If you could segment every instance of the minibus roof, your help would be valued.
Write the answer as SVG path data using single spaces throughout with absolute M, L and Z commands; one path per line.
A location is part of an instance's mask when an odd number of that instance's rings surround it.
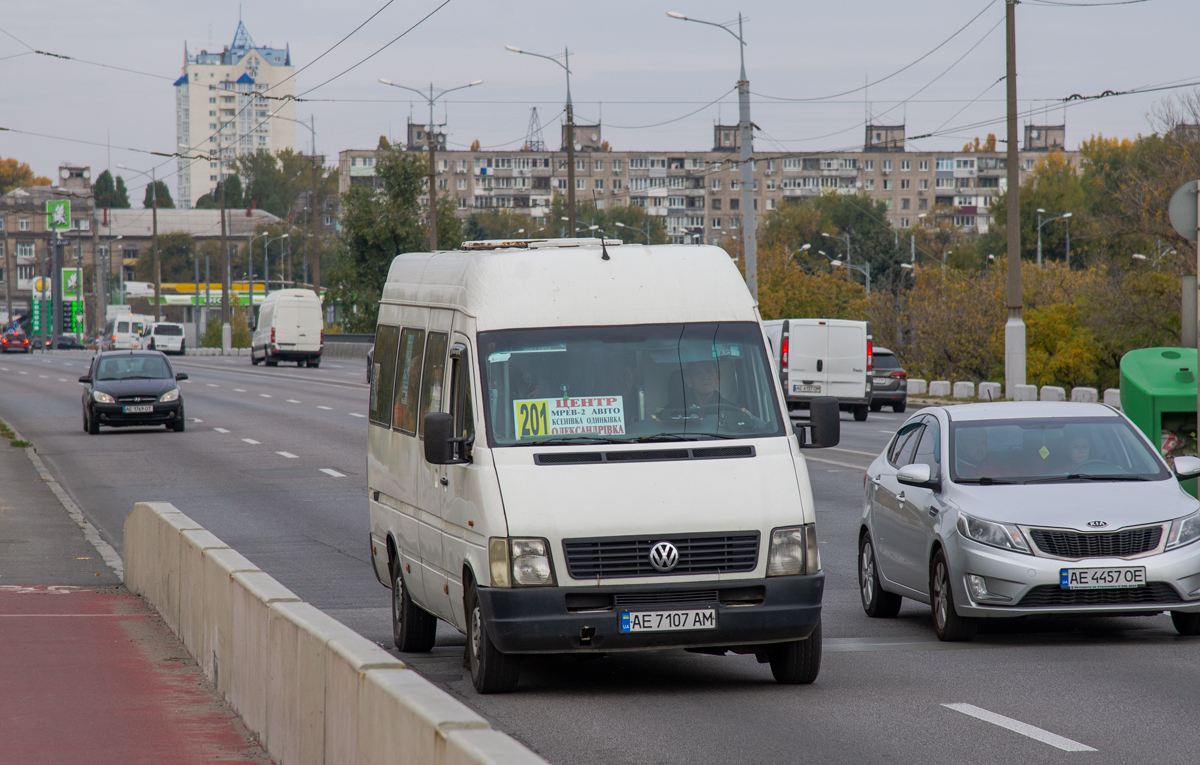
M 606 239 L 603 249 L 599 240 L 517 240 L 503 242 L 465 243 L 473 249 L 403 254 L 393 259 L 381 300 L 383 304 L 436 306 L 456 309 L 476 318 L 476 330 L 549 326 L 617 325 L 714 321 L 757 321 L 756 305 L 733 259 L 721 248 L 708 245 L 629 245 Z

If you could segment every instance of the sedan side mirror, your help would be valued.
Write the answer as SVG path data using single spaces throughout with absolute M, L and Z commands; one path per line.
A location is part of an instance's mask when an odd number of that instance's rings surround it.
M 92 381 L 92 377 L 85 375 L 78 378 L 78 383 L 90 384 Z
M 458 444 L 468 445 L 473 441 L 473 437 L 454 437 L 454 419 L 451 414 L 439 412 L 427 413 L 424 420 L 424 453 L 426 461 L 434 465 L 466 464 L 472 460 L 458 457 Z
M 836 397 L 815 397 L 810 403 L 808 423 L 800 422 L 794 426 L 801 448 L 826 448 L 836 446 L 840 441 L 840 408 Z M 805 430 L 809 431 L 806 438 Z
M 1191 456 L 1177 456 L 1173 461 L 1175 474 L 1179 480 L 1187 480 L 1200 476 L 1200 458 Z
M 940 480 L 933 478 L 929 464 L 913 463 L 901 467 L 897 473 L 897 481 L 902 484 L 911 486 L 936 490 L 940 490 Z
M 189 379 L 189 374 L 182 372 L 178 372 L 180 373 L 176 373 L 175 378 L 177 381 L 181 381 Z

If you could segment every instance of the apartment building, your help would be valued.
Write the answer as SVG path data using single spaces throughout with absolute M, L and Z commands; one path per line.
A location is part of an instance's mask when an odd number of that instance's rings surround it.
M 203 50 L 192 56 L 185 43 L 183 73 L 175 82 L 177 141 L 192 156 L 207 155 L 208 159 L 178 159 L 176 204 L 187 210 L 202 196 L 212 191 L 220 179 L 234 172 L 231 163 L 236 157 L 262 150 L 273 152 L 295 147 L 295 102 L 273 99 L 294 95 L 294 72 L 289 49 L 257 46 L 240 20 L 232 44 L 217 53 Z M 267 117 L 277 109 L 281 110 L 273 117 Z
M 915 225 L 939 204 L 962 230 L 986 231 L 992 221 L 991 202 L 1006 188 L 1007 161 L 1005 152 L 926 152 L 906 150 L 905 125 L 869 125 L 861 151 L 786 153 L 757 151 L 753 163 L 756 220 L 786 204 L 825 193 L 862 195 L 885 204 L 891 225 L 900 228 Z M 575 186 L 577 200 L 594 200 L 599 207 L 632 203 L 663 219 L 668 236 L 676 243 L 705 243 L 738 236 L 742 220 L 738 127 L 715 124 L 713 148 L 707 151 L 630 152 L 601 151 L 601 125 L 576 126 Z M 567 193 L 566 152 L 438 150 L 436 156 L 438 195 L 454 197 L 460 216 L 491 207 L 518 209 L 545 224 L 554 195 Z M 1048 151 L 1062 149 L 1066 126 L 1027 126 L 1025 130 L 1025 145 L 1019 153 L 1022 180 Z M 375 150 L 349 150 L 339 153 L 340 191 L 361 183 L 375 185 Z M 414 146 L 411 128 L 409 150 L 428 151 L 423 141 Z

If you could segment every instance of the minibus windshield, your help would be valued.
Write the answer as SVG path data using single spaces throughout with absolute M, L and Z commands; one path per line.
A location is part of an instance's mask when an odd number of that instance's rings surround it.
M 758 323 L 736 322 L 501 330 L 479 333 L 480 360 L 489 443 L 496 446 L 581 443 L 670 441 L 777 436 L 785 434 Z

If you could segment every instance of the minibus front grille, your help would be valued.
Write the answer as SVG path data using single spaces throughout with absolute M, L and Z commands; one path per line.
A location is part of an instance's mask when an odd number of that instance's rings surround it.
M 714 603 L 718 601 L 718 594 L 716 590 L 698 590 L 694 591 L 642 591 L 626 593 L 615 593 L 614 602 L 617 607 L 622 607 L 663 604 L 694 603 Z
M 757 531 L 680 536 L 647 536 L 588 539 L 564 539 L 563 543 L 568 572 L 573 579 L 613 578 L 748 572 L 756 569 L 760 536 Z M 660 542 L 670 542 L 678 550 L 678 564 L 669 571 L 659 571 L 652 566 L 650 556 L 652 548 Z
M 602 452 L 569 452 L 539 453 L 534 455 L 534 464 L 541 465 L 587 464 L 604 462 L 623 463 L 657 461 L 671 461 L 695 459 L 721 459 L 754 457 L 756 453 L 753 445 L 739 445 L 702 448 L 685 448 L 618 450 Z

